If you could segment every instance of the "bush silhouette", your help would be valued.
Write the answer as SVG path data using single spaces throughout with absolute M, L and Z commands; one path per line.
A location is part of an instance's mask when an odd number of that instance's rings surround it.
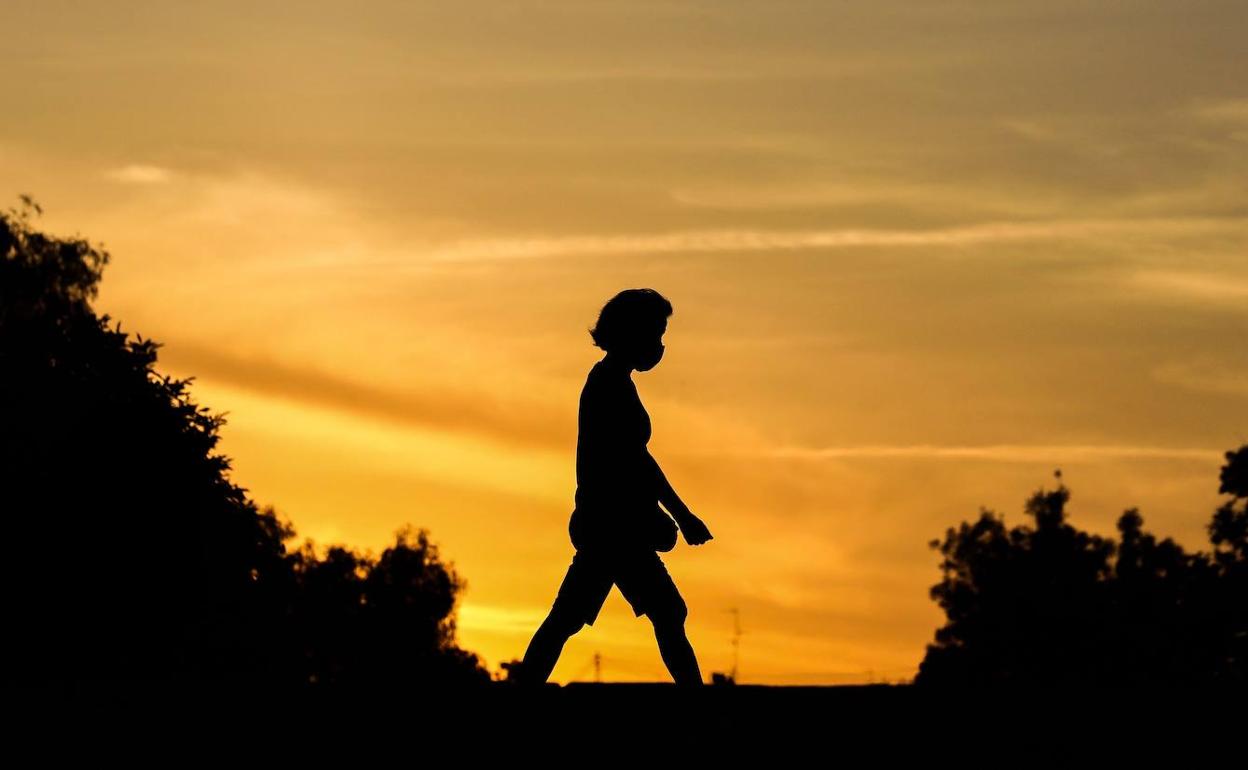
M 1077 530 L 1067 520 L 1065 508 L 1071 494 L 1060 480 L 1054 491 L 1038 490 L 1027 500 L 1026 509 L 1034 524 L 1007 529 L 1002 518 L 983 508 L 977 521 L 948 529 L 944 539 L 928 542 L 942 553 L 943 579 L 929 591 L 948 617 L 927 648 L 914 684 L 924 686 L 1127 686 L 1245 684 L 1248 663 L 1245 567 L 1248 551 L 1245 470 L 1248 448 L 1225 453 L 1220 492 L 1234 495 L 1219 508 L 1207 528 L 1215 550 L 1190 554 L 1168 537 L 1160 542 L 1143 530 L 1143 519 L 1137 508 L 1126 509 L 1117 522 L 1120 542 Z
M 478 657 L 454 645 L 454 598 L 466 584 L 439 558 L 425 531 L 399 530 L 395 543 L 376 560 L 337 546 L 319 560 L 310 541 L 297 551 L 285 547 L 296 531 L 269 506 L 261 510 L 228 477 L 230 458 L 213 453 L 224 418 L 195 403 L 185 390 L 192 379 L 174 380 L 155 371 L 158 343 L 130 336 L 91 309 L 109 253 L 81 238 L 52 238 L 31 226 L 41 208 L 26 195 L 20 208 L 0 214 L 0 507 L 6 539 L 1 576 L 5 632 L 0 643 L 1 678 L 8 683 L 76 682 L 95 679 L 166 680 L 239 678 L 288 683 L 367 681 L 376 676 L 452 684 L 490 681 Z

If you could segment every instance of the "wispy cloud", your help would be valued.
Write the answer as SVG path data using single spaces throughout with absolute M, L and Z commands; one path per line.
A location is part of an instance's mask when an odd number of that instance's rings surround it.
M 1018 217 L 1052 216 L 1062 202 L 1052 196 L 1037 194 L 1022 196 L 992 187 L 882 179 L 761 183 L 746 185 L 694 185 L 671 189 L 668 194 L 671 200 L 679 205 L 692 208 L 761 211 L 817 207 L 822 208 L 880 203 L 930 209 L 956 201 L 963 211 L 972 210 L 997 213 L 991 216 Z
M 148 185 L 165 183 L 171 180 L 174 173 L 169 169 L 154 165 L 138 164 L 133 164 L 111 169 L 106 172 L 106 176 L 114 181 L 126 184 Z
M 1248 368 L 1234 369 L 1219 361 L 1198 359 L 1196 360 L 1167 362 L 1156 367 L 1151 371 L 1151 376 L 1157 381 L 1174 385 L 1199 392 L 1217 393 L 1243 397 L 1248 395 Z
M 1012 134 L 1035 142 L 1046 143 L 1066 141 L 1070 138 L 1050 123 L 1032 118 L 1004 118 L 998 120 L 997 124 Z
M 539 626 L 547 614 L 548 608 L 544 607 L 528 608 L 495 606 L 479 604 L 466 600 L 458 610 L 456 619 L 457 627 L 462 630 L 479 630 L 498 633 L 530 633 Z
M 1185 235 L 1219 231 L 1245 227 L 1240 219 L 1184 217 L 1180 218 L 1061 220 L 1033 222 L 992 222 L 966 226 L 921 230 L 850 229 L 807 231 L 737 230 L 692 231 L 637 235 L 599 235 L 538 238 L 475 239 L 456 242 L 434 250 L 428 256 L 435 261 L 467 261 L 475 259 L 502 259 L 576 255 L 648 254 L 787 250 L 820 248 L 829 249 L 869 246 L 956 246 L 1000 242 L 1130 235 Z
M 1248 276 L 1230 275 L 1224 273 L 1171 270 L 1149 269 L 1132 272 L 1128 278 L 1128 285 L 1151 292 L 1182 296 L 1204 301 L 1215 301 L 1226 302 L 1238 307 L 1248 307 L 1243 300 L 1248 299 Z
M 907 445 L 866 445 L 831 447 L 802 447 L 784 446 L 769 448 L 737 450 L 722 450 L 720 454 L 777 459 L 813 461 L 850 458 L 883 459 L 895 458 L 940 460 L 947 459 L 970 459 L 1009 462 L 1035 463 L 1132 459 L 1158 459 L 1189 460 L 1205 462 L 1223 458 L 1222 451 L 1213 449 L 1130 445 L 1044 445 L 1004 444 L 968 446 L 925 444 Z
M 463 388 L 414 388 L 400 392 L 359 382 L 320 370 L 313 366 L 292 364 L 257 355 L 242 355 L 185 340 L 162 347 L 161 361 L 179 371 L 253 392 L 342 411 L 379 417 L 389 422 L 475 434 L 506 443 L 538 449 L 564 449 L 568 439 L 559 429 L 568 423 L 567 416 L 533 399 L 526 401 L 522 409 L 509 405 L 493 394 L 467 391 Z
M 1191 109 L 1191 113 L 1200 118 L 1212 121 L 1248 124 L 1248 97 L 1198 101 Z
M 499 69 L 480 71 L 430 71 L 422 72 L 417 82 L 433 85 L 471 87 L 533 84 L 594 83 L 613 81 L 650 81 L 655 83 L 761 81 L 788 79 L 809 80 L 833 79 L 861 75 L 882 70 L 916 68 L 923 65 L 918 62 L 907 62 L 902 57 L 886 60 L 864 58 L 856 60 L 781 63 L 752 61 L 728 62 L 710 65 L 690 63 L 682 66 L 604 66 L 591 68 Z
M 1215 128 L 1227 132 L 1223 135 L 1235 143 L 1248 142 L 1248 97 L 1198 100 L 1187 112 L 1198 120 Z

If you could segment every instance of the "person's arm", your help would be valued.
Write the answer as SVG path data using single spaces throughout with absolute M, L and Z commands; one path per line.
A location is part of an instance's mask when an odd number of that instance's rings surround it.
M 690 513 L 689 509 L 679 497 L 663 472 L 656 460 L 647 449 L 643 449 L 644 455 L 643 460 L 650 468 L 655 477 L 658 499 L 669 513 L 679 522 L 681 518 Z
M 654 475 L 658 499 L 676 522 L 689 545 L 699 545 L 713 538 L 709 530 L 701 519 L 692 513 L 675 492 L 659 465 L 647 449 L 643 448 L 643 462 L 649 465 Z

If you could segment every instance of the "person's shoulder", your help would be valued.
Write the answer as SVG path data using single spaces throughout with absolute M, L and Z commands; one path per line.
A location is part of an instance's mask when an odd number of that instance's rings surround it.
M 595 363 L 589 370 L 586 376 L 585 383 L 585 388 L 589 388 L 592 386 L 597 386 L 602 380 L 603 371 L 599 363 Z
M 601 392 L 607 384 L 603 375 L 603 371 L 597 362 L 590 369 L 586 376 L 582 389 L 582 397 L 593 396 Z
M 586 386 L 592 385 L 602 387 L 617 386 L 621 384 L 620 379 L 615 373 L 604 367 L 601 361 L 597 361 L 590 369 L 586 377 Z
M 605 399 L 614 399 L 626 397 L 634 390 L 631 378 L 621 378 L 601 366 L 599 362 L 592 367 L 587 375 L 582 391 L 582 398 Z

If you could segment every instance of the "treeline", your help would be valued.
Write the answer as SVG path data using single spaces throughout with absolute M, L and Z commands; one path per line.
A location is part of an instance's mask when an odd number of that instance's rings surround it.
M 4 532 L 0 576 L 0 679 L 9 684 L 70 683 L 89 680 L 210 681 L 230 680 L 307 685 L 370 682 L 466 685 L 492 681 L 481 660 L 455 643 L 455 600 L 467 584 L 439 554 L 425 530 L 400 529 L 393 544 L 375 558 L 338 545 L 319 558 L 311 542 L 291 548 L 296 531 L 269 506 L 261 510 L 228 477 L 230 459 L 214 452 L 223 418 L 194 403 L 186 389 L 190 382 L 161 375 L 155 369 L 158 343 L 125 333 L 90 306 L 110 254 L 80 238 L 53 238 L 31 225 L 39 205 L 24 195 L 21 207 L 0 215 L 0 521 Z
M 1230 496 L 1217 507 L 1206 527 L 1212 548 L 1190 554 L 1168 537 L 1160 541 L 1144 530 L 1139 508 L 1127 508 L 1117 520 L 1118 539 L 1089 534 L 1068 523 L 1066 507 L 1070 494 L 1058 475 L 1057 489 L 1036 491 L 1025 504 L 1030 524 L 1007 528 L 1002 517 L 982 508 L 978 519 L 947 530 L 944 539 L 928 543 L 942 554 L 943 579 L 930 590 L 948 618 L 927 648 L 914 683 L 923 686 L 1092 687 L 1243 686 L 1248 680 L 1248 447 L 1225 452 L 1218 492 Z

